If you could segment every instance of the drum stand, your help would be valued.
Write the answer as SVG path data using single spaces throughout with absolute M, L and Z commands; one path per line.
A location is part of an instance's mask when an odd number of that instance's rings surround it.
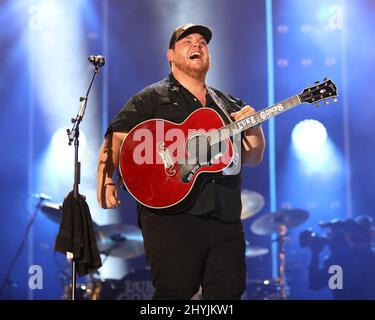
M 277 253 L 278 253 L 277 261 L 278 265 L 278 277 L 274 280 L 278 285 L 278 294 L 274 296 L 284 300 L 288 298 L 289 290 L 286 279 L 286 243 L 289 230 L 296 227 L 304 222 L 308 218 L 309 214 L 307 211 L 299 209 L 292 209 L 290 210 L 284 210 L 270 213 L 259 218 L 252 223 L 251 229 L 255 234 L 262 235 L 266 235 L 277 234 L 277 239 L 272 241 L 277 241 L 278 247 Z
M 288 229 L 285 225 L 281 224 L 278 229 L 279 229 L 278 232 L 279 236 L 277 240 L 278 242 L 278 280 L 280 287 L 280 299 L 285 301 L 288 297 L 288 289 L 286 278 L 286 252 L 285 248 L 287 239 L 287 233 Z

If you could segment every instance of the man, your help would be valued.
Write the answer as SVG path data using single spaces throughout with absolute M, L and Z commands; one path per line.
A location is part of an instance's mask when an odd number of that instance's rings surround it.
M 154 299 L 190 299 L 202 287 L 203 299 L 240 299 L 245 287 L 246 272 L 244 235 L 240 218 L 241 208 L 241 186 L 240 173 L 229 175 L 220 174 L 209 178 L 204 185 L 197 199 L 185 210 L 176 214 L 161 215 L 138 203 L 138 216 L 143 235 L 147 261 L 150 265 L 155 289 Z M 197 108 L 211 108 L 218 112 L 226 123 L 250 116 L 255 110 L 242 102 L 217 90 L 212 90 L 206 85 L 205 80 L 210 64 L 208 44 L 212 36 L 211 29 L 201 25 L 186 24 L 176 28 L 170 40 L 167 57 L 171 67 L 171 73 L 168 78 L 147 87 L 129 100 L 110 125 L 99 154 L 98 177 L 98 201 L 102 208 L 117 208 L 120 202 L 113 178 L 118 162 L 120 147 L 128 132 L 136 125 L 143 121 L 154 118 L 164 119 L 180 124 Z M 265 143 L 262 128 L 249 128 L 242 136 L 242 164 L 257 165 L 262 161 Z
M 375 300 L 375 253 L 372 249 L 373 230 L 371 225 L 372 219 L 367 216 L 359 216 L 354 219 L 340 220 L 336 220 L 324 226 L 330 230 L 328 241 L 316 241 L 311 244 L 311 259 L 309 267 L 309 287 L 313 290 L 318 290 L 323 288 L 329 286 L 332 291 L 333 298 L 336 300 Z M 320 266 L 320 254 L 325 244 L 328 244 L 330 250 L 329 255 L 325 257 L 323 266 Z M 340 266 L 342 273 L 335 271 L 328 271 L 333 266 Z

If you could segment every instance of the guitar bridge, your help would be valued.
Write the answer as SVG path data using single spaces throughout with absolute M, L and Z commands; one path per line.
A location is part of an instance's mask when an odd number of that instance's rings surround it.
M 165 170 L 166 175 L 169 176 L 173 176 L 176 174 L 176 170 L 174 168 L 174 163 L 171 155 L 168 149 L 164 147 L 164 143 L 163 142 L 159 142 L 157 146 L 157 151 L 162 159 Z

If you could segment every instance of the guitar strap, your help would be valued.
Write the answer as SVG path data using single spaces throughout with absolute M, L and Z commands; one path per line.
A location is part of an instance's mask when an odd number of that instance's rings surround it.
M 233 121 L 228 113 L 227 109 L 222 99 L 218 97 L 215 91 L 211 88 L 207 86 L 207 90 L 209 94 L 216 104 L 222 111 L 227 118 L 230 124 L 231 123 L 233 122 Z
M 235 134 L 233 137 L 233 150 L 234 152 L 232 165 L 223 170 L 223 174 L 226 175 L 230 175 L 237 174 L 240 172 L 241 168 L 241 164 L 240 160 L 241 154 L 241 134 Z M 227 107 L 225 105 L 222 99 L 218 97 L 218 96 L 215 91 L 211 88 L 207 86 L 207 90 L 210 95 L 219 108 L 220 108 L 229 121 L 229 123 L 233 123 L 233 121 L 228 113 Z
M 227 117 L 230 123 L 233 123 L 233 121 L 229 114 L 228 113 L 227 108 L 221 98 L 217 96 L 216 92 L 211 88 L 207 86 L 207 90 L 210 95 L 215 102 Z M 257 124 L 259 125 L 253 126 L 254 128 L 259 127 L 261 127 L 261 123 Z

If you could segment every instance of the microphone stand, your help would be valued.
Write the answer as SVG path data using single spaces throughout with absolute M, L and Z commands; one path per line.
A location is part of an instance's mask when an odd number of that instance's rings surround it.
M 35 210 L 30 219 L 26 227 L 23 237 L 15 254 L 9 268 L 7 272 L 4 280 L 0 288 L 0 297 L 2 294 L 7 284 L 9 287 L 9 297 L 11 300 L 12 291 L 11 291 L 13 286 L 18 286 L 12 281 L 11 277 L 11 274 L 20 255 L 23 249 L 28 236 L 30 230 L 37 216 L 37 214 L 41 206 L 41 203 L 46 199 L 42 197 L 40 197 L 38 202 L 35 208 Z
M 94 63 L 95 68 L 93 74 L 92 78 L 85 96 L 80 98 L 80 108 L 76 117 L 71 119 L 73 125 L 72 129 L 67 129 L 67 133 L 69 140 L 68 144 L 70 145 L 74 142 L 75 153 L 74 158 L 74 175 L 73 194 L 75 199 L 78 200 L 79 198 L 79 189 L 81 169 L 81 165 L 78 160 L 79 142 L 79 126 L 84 116 L 87 104 L 88 96 L 95 78 L 99 71 L 99 67 L 103 65 L 97 62 L 98 63 Z M 76 286 L 76 263 L 75 258 L 71 253 L 67 253 L 67 259 L 72 258 L 72 273 L 71 296 L 71 300 L 75 300 Z

